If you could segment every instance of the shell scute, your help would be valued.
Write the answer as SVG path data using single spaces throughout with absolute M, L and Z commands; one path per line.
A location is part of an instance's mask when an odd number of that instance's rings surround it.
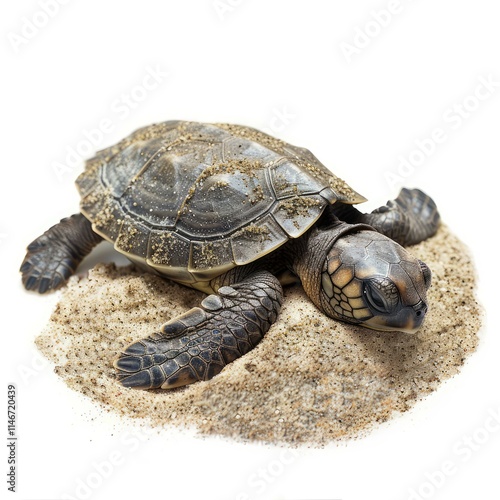
M 101 151 L 86 164 L 86 169 L 76 181 L 82 197 L 81 209 L 98 233 L 115 243 L 115 247 L 137 262 L 146 264 L 161 273 L 187 283 L 193 283 L 213 277 L 227 269 L 253 261 L 274 250 L 291 238 L 299 237 L 319 218 L 327 204 L 337 202 L 356 203 L 365 199 L 334 175 L 306 149 L 296 147 L 250 127 L 228 124 L 208 124 L 178 121 L 170 121 L 139 129 L 116 145 Z

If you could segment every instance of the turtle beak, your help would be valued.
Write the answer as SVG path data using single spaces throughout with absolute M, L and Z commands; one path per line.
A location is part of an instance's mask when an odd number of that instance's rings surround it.
M 397 315 L 388 317 L 380 316 L 375 316 L 363 322 L 362 325 L 375 330 L 382 331 L 398 331 L 410 334 L 415 334 L 422 325 L 428 309 L 427 305 L 424 301 L 420 301 L 416 304 L 411 306 L 407 306 L 401 309 Z
M 415 305 L 411 306 L 412 312 L 410 322 L 412 324 L 407 324 L 404 331 L 406 331 L 409 333 L 415 333 L 421 326 L 423 322 L 427 312 L 428 308 L 427 304 L 421 300 Z

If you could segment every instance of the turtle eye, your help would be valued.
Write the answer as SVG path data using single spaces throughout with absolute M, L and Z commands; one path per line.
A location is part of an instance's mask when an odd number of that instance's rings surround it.
M 430 268 L 423 261 L 419 260 L 418 261 L 423 274 L 425 284 L 427 289 L 430 287 L 432 279 L 432 274 Z
M 385 314 L 391 313 L 398 302 L 399 295 L 396 287 L 392 281 L 387 278 L 375 279 L 365 281 L 363 292 L 365 299 L 370 308 L 380 313 Z
M 364 288 L 364 294 L 366 298 L 369 305 L 375 310 L 383 313 L 387 312 L 387 308 L 383 296 L 373 287 L 367 284 Z

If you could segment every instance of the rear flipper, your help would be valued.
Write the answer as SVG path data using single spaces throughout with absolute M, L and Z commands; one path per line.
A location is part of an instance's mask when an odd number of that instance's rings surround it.
M 197 381 L 210 379 L 221 371 L 225 365 L 242 356 L 255 347 L 276 319 L 282 303 L 282 288 L 277 278 L 267 271 L 259 271 L 249 276 L 239 283 L 219 288 L 217 294 L 210 295 L 203 300 L 200 307 L 193 308 L 184 314 L 166 323 L 158 333 L 129 345 L 114 362 L 119 379 L 124 386 L 145 389 L 159 388 L 168 389 L 186 385 Z
M 81 261 L 102 238 L 93 231 L 90 222 L 81 214 L 75 214 L 68 218 L 63 219 L 35 240 L 28 246 L 26 255 L 20 268 L 22 275 L 22 282 L 27 290 L 35 290 L 41 293 L 61 287 L 75 271 Z
M 440 223 L 440 217 L 435 202 L 419 189 L 411 189 L 403 188 L 396 199 L 388 201 L 386 205 L 380 207 L 369 214 L 363 214 L 351 205 L 333 205 L 332 210 L 337 217 L 350 223 L 364 223 L 368 224 L 381 233 L 387 236 L 403 246 L 416 244 L 432 236 L 436 233 Z

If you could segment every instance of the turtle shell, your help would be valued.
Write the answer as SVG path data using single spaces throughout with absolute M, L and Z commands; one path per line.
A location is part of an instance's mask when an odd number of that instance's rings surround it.
M 297 238 L 315 223 L 329 202 L 357 203 L 366 200 L 334 175 L 306 149 L 293 146 L 250 127 L 228 124 L 208 124 L 179 121 L 169 121 L 139 129 L 116 145 L 100 152 L 86 164 L 85 170 L 76 180 L 81 196 L 81 211 L 91 221 L 94 230 L 132 260 L 180 282 L 203 289 L 203 283 L 238 265 L 244 265 L 273 251 L 291 238 Z

